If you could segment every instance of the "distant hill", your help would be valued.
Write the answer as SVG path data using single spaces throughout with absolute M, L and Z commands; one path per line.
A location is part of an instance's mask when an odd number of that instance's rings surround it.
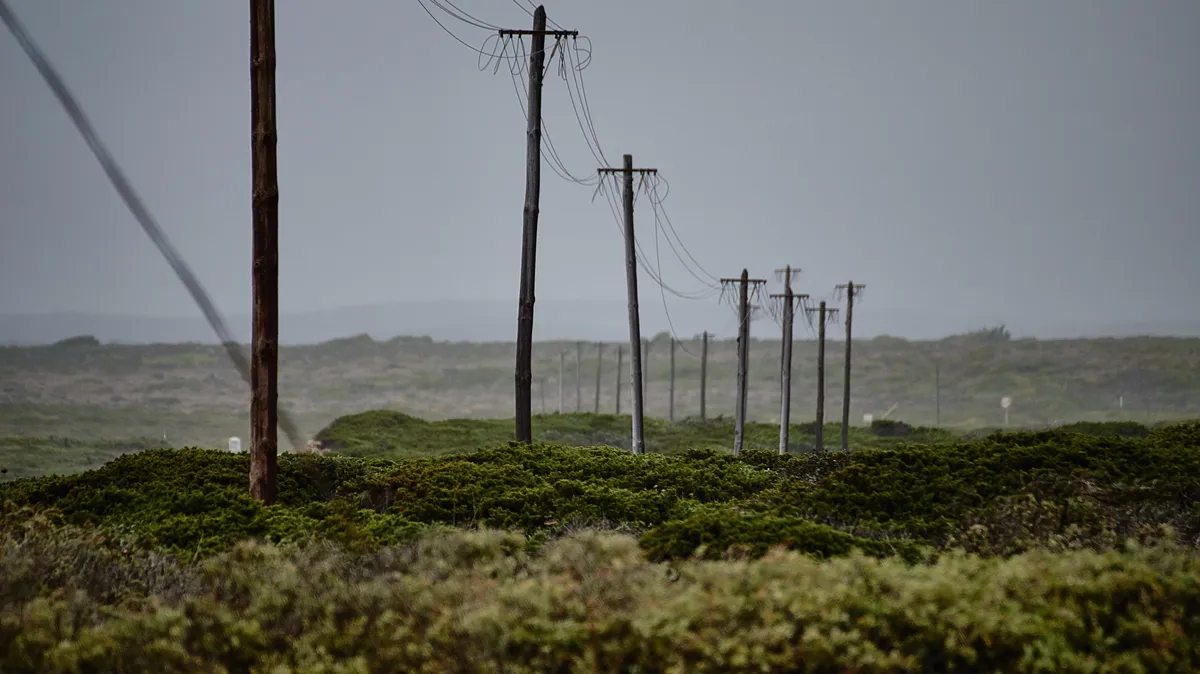
M 423 335 L 447 341 L 514 341 L 516 302 L 484 300 L 478 301 L 410 302 L 284 314 L 280 320 L 281 341 L 286 344 L 312 344 L 364 332 L 381 341 L 403 335 Z M 901 308 L 869 306 L 856 314 L 856 335 L 867 338 L 885 334 L 910 339 L 931 339 L 1005 322 L 1016 337 L 1061 338 L 1100 336 L 1200 336 L 1200 321 L 1168 323 L 1038 324 L 1027 319 L 979 314 L 916 312 Z M 93 335 L 102 341 L 133 344 L 198 342 L 217 343 L 213 332 L 199 314 L 193 317 L 124 316 L 80 313 L 51 313 L 0 316 L 0 344 L 47 344 L 78 335 Z M 618 301 L 582 301 L 543 300 L 536 303 L 536 340 L 576 339 L 614 341 L 627 337 L 625 303 Z M 731 308 L 710 302 L 674 303 L 668 316 L 661 301 L 642 301 L 642 331 L 649 336 L 672 328 L 682 339 L 706 331 L 724 337 L 733 335 L 734 316 Z M 227 320 L 239 341 L 248 341 L 251 330 L 248 314 L 233 314 Z M 776 336 L 778 327 L 766 316 L 754 323 L 753 333 L 760 337 Z
M 883 336 L 855 341 L 851 422 L 863 424 L 864 414 L 917 424 L 970 429 L 1004 424 L 1001 398 L 1011 396 L 1010 420 L 1013 426 L 1040 427 L 1076 421 L 1134 421 L 1145 424 L 1200 417 L 1200 339 L 1153 337 L 1064 340 L 1015 339 L 1001 329 L 987 329 L 936 340 L 916 341 Z M 197 344 L 111 345 L 81 336 L 50 346 L 0 348 L 0 434 L 115 439 L 168 437 L 171 442 L 222 446 L 230 435 L 246 436 L 250 393 L 220 346 Z M 280 400 L 306 434 L 314 433 L 340 415 L 376 409 L 394 410 L 426 419 L 512 418 L 514 369 L 512 340 L 469 343 L 410 337 L 377 340 L 361 335 L 316 344 L 281 348 L 279 370 Z M 599 364 L 599 412 L 616 412 L 619 391 L 621 412 L 629 412 L 629 351 L 617 373 L 618 340 L 608 340 L 600 360 L 595 343 L 583 343 L 581 368 L 576 369 L 576 342 L 537 340 L 533 348 L 534 410 L 551 413 L 558 409 L 561 390 L 564 411 L 595 410 Z M 779 416 L 779 340 L 754 338 L 750 346 L 748 420 L 770 423 Z M 729 338 L 709 340 L 705 395 L 707 416 L 733 415 L 736 385 L 736 343 Z M 817 346 L 806 333 L 795 345 L 793 381 L 793 421 L 800 424 L 815 418 Z M 671 362 L 667 334 L 659 332 L 644 363 L 647 416 L 668 418 Z M 700 413 L 700 340 L 688 339 L 676 346 L 675 418 Z M 841 419 L 843 343 L 831 334 L 826 354 L 825 414 L 828 421 Z

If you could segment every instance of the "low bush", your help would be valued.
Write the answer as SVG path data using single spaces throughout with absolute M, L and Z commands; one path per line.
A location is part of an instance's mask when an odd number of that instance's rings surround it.
M 868 552 L 907 549 L 895 543 L 880 549 L 872 541 L 907 541 L 940 549 L 964 545 L 983 553 L 1010 554 L 1045 545 L 1083 545 L 1100 549 L 1150 528 L 1169 524 L 1188 542 L 1200 537 L 1200 487 L 1192 477 L 1200 470 L 1194 425 L 1153 430 L 1146 438 L 1095 437 L 1060 431 L 999 435 L 956 445 L 900 445 L 893 450 L 784 456 L 754 449 L 737 456 L 705 448 L 668 455 L 635 456 L 620 449 L 503 445 L 469 454 L 395 461 L 337 456 L 281 455 L 279 504 L 265 507 L 247 496 L 248 456 L 208 450 L 154 450 L 118 458 L 101 469 L 77 475 L 20 480 L 0 486 L 0 499 L 47 513 L 56 523 L 99 527 L 134 534 L 147 545 L 194 558 L 225 550 L 242 539 L 300 543 L 326 537 L 352 549 L 370 550 L 405 540 L 425 526 L 483 526 L 519 531 L 537 542 L 580 527 L 600 525 L 632 532 L 653 531 L 646 540 L 657 557 L 692 554 L 700 544 L 741 546 L 760 553 L 777 544 L 826 555 L 853 548 Z M 823 543 L 826 531 L 808 525 L 821 525 L 839 535 Z
M 1097 436 L 1112 436 L 1132 438 L 1139 438 L 1146 437 L 1151 430 L 1142 424 L 1131 421 L 1123 422 L 1077 422 L 1060 426 L 1058 430 Z
M 281 455 L 279 504 L 265 507 L 247 497 L 248 456 L 208 450 L 153 450 L 119 457 L 99 470 L 67 476 L 20 479 L 0 487 L 0 669 L 6 672 L 171 671 L 699 671 L 1193 671 L 1200 662 L 1200 564 L 1191 549 L 1200 537 L 1200 425 L 1182 424 L 1130 438 L 1057 431 L 993 435 L 969 442 L 792 456 L 751 449 L 737 456 L 708 448 L 637 457 L 621 449 L 503 444 L 473 453 L 397 461 L 340 456 Z
M 468 453 L 477 449 L 503 445 L 514 436 L 513 420 L 456 419 L 428 421 L 392 410 L 374 410 L 339 417 L 313 438 L 328 450 L 349 456 L 398 459 Z M 608 446 L 630 449 L 630 418 L 621 414 L 540 414 L 534 417 L 535 440 L 542 443 L 580 447 Z M 644 437 L 647 453 L 676 454 L 696 449 L 728 450 L 733 437 L 734 423 L 732 419 L 719 417 L 703 420 L 688 418 L 675 423 L 659 418 L 645 419 Z M 850 444 L 854 450 L 890 448 L 901 442 L 947 442 L 956 438 L 954 433 L 944 429 L 912 427 L 896 422 L 887 422 L 904 429 L 903 433 L 882 433 L 862 428 L 850 428 Z M 778 428 L 775 424 L 747 423 L 744 430 L 744 448 L 773 451 L 778 445 Z M 792 425 L 792 452 L 806 451 L 814 444 L 816 428 L 813 422 Z M 840 424 L 825 424 L 825 438 L 840 436 Z
M 802 553 L 819 559 L 847 555 L 854 549 L 870 556 L 881 557 L 896 554 L 912 562 L 920 558 L 921 550 L 910 542 L 864 539 L 805 519 L 762 513 L 742 513 L 711 509 L 686 518 L 667 522 L 647 532 L 641 539 L 641 544 L 651 561 L 693 558 L 719 559 L 731 556 L 763 557 L 769 549 L 777 547 Z
M 21 555 L 26 568 L 58 565 L 77 571 L 51 577 L 42 596 L 0 597 L 0 669 L 15 674 L 93 671 L 564 672 L 688 671 L 693 672 L 1134 671 L 1189 672 L 1200 666 L 1200 560 L 1170 547 L 1129 546 L 1110 552 L 1031 553 L 1004 559 L 951 554 L 918 566 L 856 554 L 823 562 L 780 550 L 758 560 L 694 561 L 667 566 L 646 562 L 630 537 L 587 533 L 556 540 L 532 556 L 519 536 L 487 531 L 429 536 L 363 557 L 319 545 L 303 549 L 244 543 L 177 576 L 162 596 L 115 599 L 86 592 L 84 548 L 25 550 L 8 539 L 0 540 L 0 559 Z M 0 588 L 13 587 L 12 564 L 2 564 Z

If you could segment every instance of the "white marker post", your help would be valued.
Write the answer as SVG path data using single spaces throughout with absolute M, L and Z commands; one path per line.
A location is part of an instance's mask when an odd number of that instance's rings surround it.
M 1001 406 L 1004 410 L 1005 417 L 1004 422 L 1005 427 L 1009 427 L 1009 414 L 1008 410 L 1011 405 L 1012 401 L 1011 397 L 1007 396 L 1003 396 L 1001 400 Z
M 874 418 L 873 414 L 869 413 L 865 413 L 863 416 L 863 423 L 869 427 L 873 422 Z
M 240 438 L 235 436 L 228 439 L 228 451 L 231 453 L 238 453 L 242 451 L 241 442 Z

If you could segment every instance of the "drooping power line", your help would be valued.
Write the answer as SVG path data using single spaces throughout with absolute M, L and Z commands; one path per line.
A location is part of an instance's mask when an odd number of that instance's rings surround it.
M 224 320 L 188 264 L 183 259 L 157 223 L 97 134 L 78 102 L 56 70 L 29 36 L 5 0 L 0 0 L 0 18 L 26 53 L 75 125 L 117 191 L 144 231 L 185 286 L 224 346 L 233 364 L 248 385 L 251 380 L 250 365 Z M 300 451 L 304 445 L 298 428 L 287 413 L 281 408 L 278 413 L 279 423 L 296 451 Z

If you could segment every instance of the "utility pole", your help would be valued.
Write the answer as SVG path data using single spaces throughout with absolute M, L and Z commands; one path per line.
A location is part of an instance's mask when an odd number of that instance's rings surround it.
M 854 305 L 856 297 L 860 297 L 865 285 L 856 285 L 851 281 L 846 284 L 836 286 L 836 292 L 845 292 L 846 302 L 845 325 L 846 333 L 844 367 L 844 382 L 841 438 L 842 450 L 846 452 L 850 451 L 848 446 L 851 391 L 851 360 L 852 338 L 852 322 Z
M 576 413 L 582 413 L 582 362 L 583 342 L 576 342 L 576 370 L 575 374 L 576 384 Z
M 603 342 L 597 342 L 597 360 L 595 384 L 595 397 L 594 414 L 600 414 L 600 400 L 601 386 L 602 370 Z
M 669 344 L 670 364 L 669 404 L 668 417 L 670 422 L 674 424 L 675 418 L 675 378 L 676 372 L 675 368 L 676 342 L 675 337 L 671 335 Z
M 700 418 L 703 422 L 706 418 L 706 394 L 707 372 L 708 348 L 709 340 L 707 331 L 703 331 L 702 336 L 700 374 Z
M 606 174 L 622 174 L 625 228 L 625 243 L 630 341 L 630 381 L 632 400 L 632 453 L 644 454 L 643 416 L 644 412 L 643 402 L 644 392 L 642 375 L 640 318 L 638 303 L 636 244 L 634 229 L 634 205 L 633 176 L 635 172 L 643 176 L 657 173 L 657 169 L 650 168 L 634 169 L 632 155 L 626 153 L 623 158 L 623 168 L 601 168 L 597 170 L 602 181 Z
M 824 452 L 823 436 L 824 416 L 825 370 L 825 340 L 826 332 L 825 327 L 829 319 L 836 315 L 838 309 L 827 309 L 826 302 L 822 300 L 817 309 L 810 308 L 806 309 L 810 322 L 812 313 L 819 313 L 818 340 L 818 381 L 815 438 L 816 451 Z
M 793 269 L 790 265 L 781 270 L 777 269 L 776 274 L 782 277 L 784 284 L 784 293 L 772 295 L 771 298 L 780 300 L 782 305 L 782 343 L 781 366 L 781 408 L 779 446 L 778 453 L 783 456 L 788 451 L 790 427 L 790 406 L 794 318 L 795 302 L 798 298 L 802 302 L 809 296 L 804 294 L 797 295 L 792 292 L 791 280 L 802 271 L 798 269 Z
M 564 413 L 564 397 L 565 357 L 565 352 L 560 350 L 559 357 L 558 399 L 558 408 L 557 410 L 560 415 Z
M 623 345 L 618 344 L 618 354 L 616 371 L 615 404 L 615 414 L 619 416 L 621 408 L 621 374 L 623 354 Z
M 738 313 L 739 319 L 737 389 L 737 401 L 735 413 L 734 455 L 740 455 L 743 445 L 747 405 L 748 364 L 751 311 L 750 299 L 751 293 L 766 283 L 766 279 L 749 279 L 748 270 L 744 269 L 739 279 L 720 279 L 722 285 L 728 287 L 737 284 L 739 295 Z
M 532 45 L 530 56 L 527 115 L 527 175 L 524 207 L 515 373 L 515 435 L 518 442 L 532 444 L 531 394 L 532 374 L 532 344 L 534 316 L 536 247 L 540 197 L 542 92 L 544 75 L 545 37 L 552 34 L 556 40 L 564 36 L 578 36 L 576 31 L 546 31 L 546 10 L 540 4 L 533 13 L 533 30 L 499 30 L 500 37 L 531 35 Z
M 276 66 L 274 0 L 250 0 L 251 37 L 250 54 L 252 132 L 252 261 L 252 272 L 251 431 L 249 490 L 252 498 L 267 505 L 274 504 L 277 498 L 278 346 L 278 205 L 279 193 L 277 173 Z

